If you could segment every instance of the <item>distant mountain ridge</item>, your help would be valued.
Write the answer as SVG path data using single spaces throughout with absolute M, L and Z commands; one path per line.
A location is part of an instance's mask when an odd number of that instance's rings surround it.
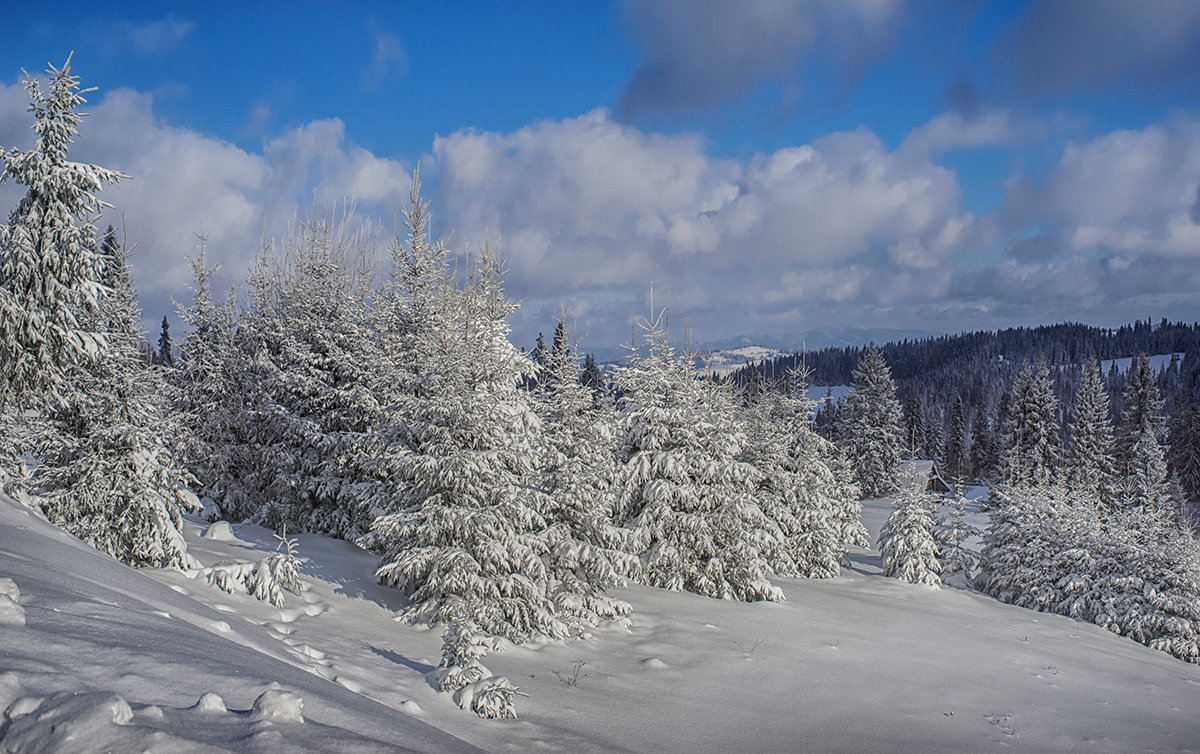
M 941 332 L 884 328 L 838 327 L 813 328 L 796 334 L 739 335 L 722 339 L 689 344 L 691 349 L 696 353 L 699 367 L 708 361 L 735 366 L 752 361 L 776 358 L 783 355 L 827 348 L 861 347 L 873 342 L 879 345 L 907 340 L 917 340 L 940 336 Z M 597 349 L 592 353 L 599 363 L 621 363 L 629 353 L 627 346 Z

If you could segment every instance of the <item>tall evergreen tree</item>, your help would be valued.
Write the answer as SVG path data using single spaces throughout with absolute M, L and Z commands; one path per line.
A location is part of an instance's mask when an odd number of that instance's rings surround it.
M 580 382 L 577 350 L 568 347 L 565 313 L 557 325 L 543 376 L 535 395 L 535 409 L 542 421 L 542 460 L 539 466 L 540 488 L 552 499 L 546 516 L 550 552 L 547 560 L 551 570 L 553 601 L 560 617 L 577 629 L 629 614 L 629 604 L 606 595 L 605 589 L 624 585 L 626 576 L 635 575 L 639 566 L 637 558 L 626 554 L 633 548 L 628 530 L 613 526 L 616 469 L 615 446 L 615 416 L 610 404 L 595 402 L 591 389 Z
M 42 508 L 47 518 L 84 541 L 130 565 L 186 568 L 198 565 L 188 553 L 182 534 L 181 513 L 199 507 L 195 497 L 188 489 L 189 475 L 177 466 L 165 439 L 170 437 L 164 407 L 164 391 L 159 374 L 141 358 L 140 316 L 124 257 L 112 235 L 101 248 L 105 264 L 104 290 L 96 313 L 82 318 L 82 323 L 102 335 L 103 350 L 91 361 L 67 370 L 61 406 L 52 413 L 53 427 L 38 448 L 45 461 L 35 472 L 32 484 L 43 493 Z
M 766 556 L 772 571 L 780 576 L 817 578 L 837 576 L 847 547 L 867 545 L 866 533 L 860 524 L 861 506 L 858 500 L 857 486 L 844 479 L 831 464 L 836 447 L 816 434 L 812 421 L 812 403 L 807 400 L 803 376 L 794 374 L 789 379 L 792 388 L 782 394 L 768 393 L 750 407 L 748 441 L 745 457 L 762 474 L 757 497 L 764 512 L 779 528 L 777 546 L 768 550 Z
M 881 529 L 879 543 L 884 575 L 894 577 L 908 582 L 940 588 L 941 580 L 941 565 L 938 558 L 938 543 L 935 536 L 936 524 L 934 519 L 935 501 L 933 494 L 925 491 L 922 479 L 911 479 L 903 486 L 893 505 L 893 511 Z
M 436 264 L 412 283 L 419 287 L 433 284 L 435 290 L 418 290 L 418 305 L 432 304 L 434 320 L 420 325 L 411 344 L 429 356 L 426 362 L 407 356 L 418 371 L 410 376 L 415 391 L 405 396 L 391 417 L 393 424 L 389 489 L 391 497 L 366 541 L 381 551 L 380 580 L 400 589 L 412 603 L 402 614 L 408 619 L 441 622 L 461 616 L 473 620 L 486 632 L 520 642 L 537 635 L 564 637 L 571 631 L 554 604 L 554 578 L 548 563 L 552 544 L 547 520 L 553 501 L 538 489 L 535 464 L 539 423 L 526 392 L 518 386 L 535 372 L 533 362 L 508 342 L 506 319 L 517 306 L 503 296 L 499 266 L 493 253 L 486 245 L 469 273 L 470 279 L 464 290 L 450 284 L 449 272 Z M 410 209 L 409 225 L 416 253 L 445 261 L 444 245 L 428 243 L 423 220 Z M 422 205 L 414 189 L 414 208 Z
M 965 408 L 961 396 L 956 396 L 951 412 L 950 427 L 945 446 L 942 471 L 951 479 L 966 481 L 972 478 L 972 474 L 970 458 L 970 441 Z
M 903 438 L 901 426 L 901 407 L 895 396 L 895 388 L 890 371 L 880 351 L 872 344 L 859 362 L 853 374 L 853 390 L 847 401 L 847 416 L 843 441 L 865 496 L 876 497 L 896 489 L 898 468 Z
M 206 256 L 207 236 L 198 234 L 198 254 L 189 260 L 194 278 L 189 287 L 194 297 L 189 307 L 176 303 L 179 316 L 190 328 L 181 343 L 179 368 L 168 371 L 178 429 L 174 445 L 198 483 L 198 491 L 207 502 L 206 514 L 209 518 L 246 519 L 257 513 L 270 480 L 260 431 L 267 408 L 263 359 L 258 358 L 260 341 L 256 327 L 239 327 L 232 291 L 222 304 L 215 300 L 210 282 L 218 267 L 208 267 Z
M 1113 503 L 1115 472 L 1112 451 L 1113 442 L 1108 394 L 1103 382 L 1099 366 L 1095 359 L 1089 359 L 1083 366 L 1082 378 L 1076 394 L 1070 431 L 1070 450 L 1067 476 L 1074 488 L 1089 498 L 1108 504 Z
M 156 362 L 161 365 L 168 367 L 173 367 L 175 363 L 173 352 L 173 347 L 170 335 L 168 317 L 164 315 L 161 325 L 161 327 L 156 354 Z
M 105 205 L 97 196 L 104 183 L 115 183 L 125 176 L 116 171 L 67 160 L 67 153 L 84 115 L 77 110 L 85 101 L 78 76 L 72 76 L 69 57 L 61 69 L 49 67 L 49 90 L 44 92 L 38 80 L 29 75 L 25 82 L 34 116 L 35 146 L 27 152 L 10 149 L 2 155 L 4 166 L 0 182 L 10 181 L 29 188 L 4 225 L 0 226 L 0 416 L 10 402 L 20 407 L 40 405 L 43 398 L 64 399 L 64 373 L 104 348 L 103 335 L 88 327 L 104 292 L 102 284 L 103 263 L 96 249 L 95 217 Z
M 1001 451 L 1005 472 L 1005 479 L 1011 483 L 1049 480 L 1058 472 L 1061 462 L 1061 453 L 1059 444 L 1058 403 L 1054 394 L 1048 367 L 1041 361 L 1035 373 L 1025 362 L 1013 383 L 1010 418 L 1005 428 Z
M 1118 445 L 1118 462 L 1123 470 L 1125 505 L 1146 510 L 1170 510 L 1172 505 L 1166 460 L 1163 445 L 1166 421 L 1163 415 L 1163 402 L 1159 394 L 1153 371 L 1144 355 L 1139 358 L 1127 384 L 1123 397 L 1124 407 Z
M 902 416 L 902 425 L 904 429 L 903 449 L 905 457 L 911 458 L 919 458 L 924 447 L 926 430 L 925 425 L 925 407 L 919 395 L 914 391 L 910 391 L 907 396 L 903 405 Z
M 260 428 L 268 486 L 256 519 L 276 528 L 284 526 L 295 531 L 313 531 L 353 539 L 367 532 L 374 517 L 369 508 L 375 481 L 370 465 L 379 411 L 377 384 L 381 360 L 367 326 L 368 274 L 365 269 L 372 252 L 370 236 L 352 233 L 325 214 L 303 221 L 281 257 L 264 257 L 251 280 L 254 305 L 249 318 L 259 337 L 269 403 Z
M 987 481 L 992 480 L 999 462 L 994 431 L 989 421 L 987 399 L 981 397 L 974 409 L 971 428 L 972 439 L 970 456 L 972 468 L 976 479 Z
M 645 324 L 649 347 L 633 351 L 629 365 L 618 372 L 617 385 L 621 395 L 620 424 L 624 436 L 619 457 L 622 463 L 617 519 L 636 531 L 644 568 L 642 578 L 651 586 L 690 591 L 715 598 L 745 600 L 783 600 L 782 592 L 767 580 L 770 569 L 766 554 L 777 548 L 781 533 L 755 500 L 761 473 L 740 458 L 747 440 L 739 428 L 732 398 L 717 383 L 697 378 L 690 361 L 669 344 L 663 312 Z

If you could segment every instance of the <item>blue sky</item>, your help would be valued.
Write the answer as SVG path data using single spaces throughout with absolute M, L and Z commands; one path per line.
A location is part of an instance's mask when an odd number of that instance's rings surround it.
M 74 51 L 73 69 L 95 92 L 73 157 L 122 170 L 133 179 L 104 193 L 135 249 L 134 273 L 148 321 L 173 311 L 171 298 L 185 299 L 194 234 L 203 227 L 226 284 L 240 284 L 264 234 L 281 240 L 316 195 L 337 202 L 353 196 L 358 219 L 391 227 L 418 162 L 439 232 L 460 252 L 487 235 L 503 238 L 510 294 L 525 300 L 512 325 L 519 345 L 552 328 L 561 301 L 576 311 L 589 348 L 627 341 L 632 316 L 646 312 L 649 287 L 670 289 L 675 322 L 686 315 L 698 341 L 744 334 L 781 334 L 841 325 L 949 331 L 1071 320 L 1107 325 L 1138 318 L 1200 319 L 1200 4 L 1186 0 L 1035 0 L 1028 3 L 936 0 L 628 1 L 610 3 L 376 3 L 24 4 L 8 11 L 0 42 L 0 145 L 26 147 L 30 141 L 21 68 L 37 73 Z M 19 188 L 2 186 L 0 202 L 14 205 Z

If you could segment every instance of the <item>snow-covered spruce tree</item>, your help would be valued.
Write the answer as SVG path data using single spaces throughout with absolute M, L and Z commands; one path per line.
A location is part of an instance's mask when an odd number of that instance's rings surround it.
M 1147 510 L 1156 510 L 1173 513 L 1173 505 L 1163 444 L 1165 437 L 1165 418 L 1162 413 L 1164 404 L 1159 395 L 1153 372 L 1146 357 L 1141 356 L 1128 382 L 1123 398 L 1124 407 L 1118 445 L 1119 470 L 1123 475 L 1121 486 L 1122 505 Z
M 895 490 L 897 486 L 897 471 L 902 448 L 901 407 L 895 396 L 895 388 L 889 369 L 879 350 L 872 343 L 852 374 L 853 389 L 847 400 L 846 415 L 840 437 L 847 454 L 853 463 L 857 479 L 866 497 L 877 497 Z
M 191 306 L 176 305 L 180 317 L 190 328 L 181 343 L 178 368 L 167 371 L 178 429 L 174 444 L 185 464 L 198 481 L 198 492 L 207 502 L 206 517 L 244 520 L 258 512 L 268 480 L 259 433 L 265 402 L 263 359 L 255 359 L 260 341 L 256 327 L 240 327 L 231 292 L 221 304 L 214 300 L 210 282 L 217 269 L 206 264 L 206 236 L 199 234 L 197 256 L 189 260 L 195 278 L 190 286 L 193 296 Z
M 965 491 L 962 484 L 957 483 L 952 498 L 942 500 L 937 509 L 935 537 L 938 543 L 939 554 L 938 558 L 942 568 L 941 575 L 945 578 L 957 573 L 963 573 L 969 580 L 972 576 L 977 560 L 977 555 L 966 547 L 966 541 L 973 536 L 978 536 L 981 532 L 966 521 L 966 502 Z
M 472 620 L 485 632 L 519 642 L 537 635 L 564 637 L 571 631 L 554 606 L 554 580 L 546 560 L 552 550 L 546 517 L 553 501 L 537 488 L 535 468 L 539 422 L 520 383 L 532 370 L 532 363 L 508 342 L 506 320 L 516 306 L 503 295 L 499 262 L 486 243 L 471 268 L 468 284 L 460 289 L 449 273 L 445 244 L 428 241 L 426 206 L 420 199 L 416 179 L 406 219 L 410 233 L 406 259 L 396 259 L 400 277 L 393 340 L 404 350 L 395 357 L 394 379 L 403 386 L 392 394 L 394 403 L 384 406 L 386 446 L 379 462 L 387 496 L 377 502 L 384 511 L 363 543 L 381 552 L 383 561 L 377 572 L 383 582 L 400 588 L 413 604 L 403 614 L 406 619 L 439 622 L 455 617 Z
M 546 515 L 555 608 L 564 621 L 582 626 L 629 614 L 630 604 L 607 595 L 604 590 L 625 584 L 625 576 L 634 575 L 640 565 L 628 552 L 633 548 L 629 531 L 612 525 L 614 501 L 615 455 L 615 418 L 609 404 L 595 402 L 592 389 L 579 381 L 578 349 L 567 346 L 565 311 L 559 322 L 534 394 L 535 408 L 542 423 L 541 488 L 553 501 Z
M 1147 431 L 1151 434 L 1155 442 L 1161 446 L 1165 438 L 1165 428 L 1164 403 L 1160 396 L 1153 370 L 1146 356 L 1142 354 L 1131 367 L 1122 398 L 1121 418 L 1116 440 L 1116 453 L 1119 473 L 1126 475 L 1130 473 L 1129 465 L 1134 455 L 1134 447 Z
M 846 547 L 843 541 L 835 488 L 839 481 L 824 460 L 815 455 L 820 441 L 812 424 L 812 403 L 804 399 L 803 377 L 798 376 L 800 391 L 781 394 L 773 392 L 760 393 L 758 400 L 750 405 L 748 413 L 748 441 L 743 458 L 761 473 L 757 498 L 762 509 L 779 530 L 779 537 L 764 554 L 773 573 L 787 577 L 823 578 L 838 576 Z
M 178 467 L 164 439 L 168 437 L 163 384 L 157 370 L 143 360 L 141 350 L 140 312 L 136 304 L 123 252 L 111 234 L 104 244 L 104 287 L 97 313 L 81 316 L 81 323 L 104 335 L 101 350 L 92 361 L 69 368 L 64 376 L 60 407 L 51 413 L 52 428 L 38 445 L 44 463 L 35 472 L 31 483 L 43 494 L 42 508 L 48 519 L 86 542 L 130 565 L 187 568 L 195 566 L 181 534 L 181 512 L 199 507 L 195 497 L 187 488 L 190 476 Z
M 783 600 L 783 593 L 766 579 L 770 568 L 765 554 L 777 547 L 780 532 L 754 499 L 761 474 L 751 465 L 739 459 L 745 444 L 731 396 L 719 385 L 697 377 L 690 362 L 669 343 L 664 310 L 643 324 L 648 342 L 632 350 L 629 363 L 617 373 L 620 424 L 623 435 L 617 519 L 637 532 L 643 566 L 642 579 L 651 586 L 688 591 L 715 598 L 743 600 Z
M 884 575 L 910 582 L 940 588 L 941 580 L 941 565 L 938 559 L 939 546 L 935 536 L 934 510 L 936 506 L 936 496 L 925 490 L 921 479 L 914 477 L 902 486 L 893 504 L 893 511 L 881 529 L 878 542 L 880 549 Z
M 265 360 L 269 404 L 261 431 L 268 484 L 263 506 L 253 518 L 275 528 L 285 525 L 296 531 L 312 531 L 354 540 L 366 532 L 373 520 L 368 503 L 376 483 L 366 461 L 372 455 L 379 410 L 376 388 L 381 360 L 366 326 L 371 240 L 369 232 L 349 233 L 349 218 L 333 221 L 327 211 L 302 223 L 280 257 L 265 258 L 252 277 L 254 307 L 251 319 L 260 337 Z
M 1027 363 L 1023 364 L 1013 384 L 1010 412 L 1004 427 L 1000 451 L 1003 465 L 1003 477 L 1008 483 L 1017 485 L 1046 482 L 1058 474 L 1061 464 L 1057 411 L 1058 404 L 1054 394 L 1048 367 L 1043 362 L 1038 365 L 1036 375 Z
M 173 347 L 170 335 L 168 316 L 164 315 L 161 325 L 161 329 L 157 344 L 157 349 L 155 353 L 155 362 L 160 365 L 166 367 L 173 367 L 175 363 L 173 352 Z
M 1108 394 L 1103 382 L 1098 362 L 1089 358 L 1084 364 L 1081 380 L 1076 394 L 1070 431 L 1070 451 L 1067 461 L 1067 476 L 1070 483 L 1084 495 L 1104 504 L 1114 503 L 1114 463 L 1112 454 L 1113 442 Z
M 430 673 L 429 678 L 440 692 L 451 692 L 490 676 L 491 672 L 480 662 L 495 646 L 495 640 L 481 632 L 476 624 L 469 619 L 451 617 L 446 623 L 442 636 L 442 658 L 439 666 Z
M 1033 485 L 1002 485 L 993 489 L 992 508 L 988 527 L 984 534 L 976 586 L 1004 602 L 1043 611 L 1059 612 L 1071 603 L 1065 595 L 1091 579 L 1090 554 L 1077 552 L 1078 544 L 1094 538 L 1097 519 L 1092 509 L 1095 505 L 1059 481 Z M 1059 584 L 1060 579 L 1073 573 L 1077 578 Z
M 35 145 L 29 152 L 12 148 L 0 152 L 0 181 L 26 185 L 27 191 L 0 230 L 0 471 L 16 472 L 19 435 L 6 429 L 8 406 L 15 406 L 17 419 L 25 408 L 40 408 L 64 398 L 66 370 L 87 360 L 104 345 L 101 334 L 87 327 L 103 292 L 101 283 L 102 263 L 96 251 L 95 219 L 105 204 L 96 197 L 103 185 L 126 177 L 117 171 L 67 160 L 68 149 L 85 114 L 77 111 L 85 101 L 79 78 L 70 73 L 70 57 L 60 70 L 50 66 L 48 92 L 34 76 L 25 76 L 34 119 Z

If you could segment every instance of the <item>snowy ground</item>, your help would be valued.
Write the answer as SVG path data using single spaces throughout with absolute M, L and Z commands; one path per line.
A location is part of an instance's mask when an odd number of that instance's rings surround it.
M 509 648 L 484 662 L 530 695 L 518 700 L 519 720 L 486 721 L 458 709 L 424 679 L 439 657 L 441 632 L 395 623 L 396 594 L 374 583 L 375 558 L 342 541 L 300 536 L 305 590 L 279 609 L 171 572 L 130 570 L 78 543 L 7 498 L 0 497 L 0 711 L 0 751 L 462 751 L 797 751 L 1065 751 L 1200 750 L 1200 669 L 1074 620 L 1012 607 L 963 589 L 930 590 L 881 577 L 877 553 L 858 551 L 843 578 L 825 581 L 778 580 L 789 600 L 779 604 L 730 603 L 636 586 L 622 593 L 636 608 L 631 628 L 606 627 L 586 640 Z M 187 529 L 192 551 L 208 564 L 224 559 L 255 560 L 275 548 L 270 532 L 253 526 L 233 526 L 231 538 L 202 538 L 205 527 L 195 523 Z M 875 534 L 889 511 L 887 501 L 866 501 L 865 522 Z M 189 708 L 206 692 L 224 700 L 210 712 Z M 19 609 L 3 607 L 16 590 Z

